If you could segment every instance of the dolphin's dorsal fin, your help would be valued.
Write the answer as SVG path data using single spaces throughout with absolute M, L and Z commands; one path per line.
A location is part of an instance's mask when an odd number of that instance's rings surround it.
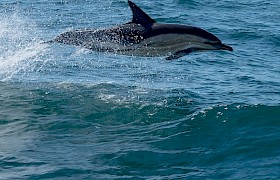
M 128 3 L 131 9 L 133 14 L 133 18 L 131 22 L 132 23 L 140 24 L 146 28 L 150 28 L 156 21 L 150 17 L 141 9 L 134 3 L 132 1 L 128 0 Z

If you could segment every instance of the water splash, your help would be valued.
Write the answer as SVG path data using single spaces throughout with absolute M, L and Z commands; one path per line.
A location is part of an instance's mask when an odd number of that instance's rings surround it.
M 41 57 L 48 51 L 48 45 L 40 43 L 39 35 L 42 34 L 35 24 L 31 21 L 21 17 L 16 14 L 9 16 L 5 15 L 0 21 L 0 80 L 5 81 L 12 78 L 15 75 L 21 72 L 26 73 L 24 72 L 32 71 L 40 64 L 42 65 L 46 63 L 47 60 Z

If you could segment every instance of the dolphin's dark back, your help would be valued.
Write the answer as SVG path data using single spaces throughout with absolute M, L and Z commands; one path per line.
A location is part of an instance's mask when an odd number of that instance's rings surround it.
M 117 38 L 121 41 L 119 43 L 123 44 L 138 43 L 144 40 L 154 36 L 168 34 L 186 34 L 200 37 L 205 39 L 208 41 L 217 42 L 221 42 L 216 36 L 200 28 L 196 27 L 177 24 L 167 24 L 155 23 L 149 28 L 148 29 L 139 24 L 132 23 L 128 23 L 115 28 L 114 28 L 102 31 L 103 36 L 110 37 L 110 36 L 115 37 L 119 37 Z
M 155 36 L 162 34 L 188 34 L 196 36 L 199 36 L 210 41 L 219 42 L 221 41 L 217 38 L 217 37 L 210 33 L 200 28 L 185 25 L 175 24 L 164 24 L 158 23 L 148 15 L 141 9 L 135 4 L 129 0 L 128 1 L 128 3 L 131 9 L 133 14 L 133 18 L 131 22 L 127 24 L 137 24 L 141 25 L 145 28 L 145 32 L 142 34 L 145 40 L 146 39 L 150 37 Z
M 214 35 L 200 28 L 196 27 L 178 24 L 168 24 L 154 23 L 154 24 L 152 27 L 151 31 L 150 31 L 146 33 L 146 37 L 157 36 L 155 35 L 164 34 L 187 34 L 201 37 L 210 41 L 220 42 L 220 40 Z

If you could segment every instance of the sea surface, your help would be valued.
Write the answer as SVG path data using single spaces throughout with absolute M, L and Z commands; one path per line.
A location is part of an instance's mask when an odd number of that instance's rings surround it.
M 128 22 L 132 16 L 126 0 L 0 0 L 0 180 L 42 179 L 177 179 L 280 179 L 280 7 L 279 0 L 220 0 L 133 0 L 139 6 L 158 22 L 188 24 L 202 28 L 214 34 L 227 44 L 233 47 L 234 51 L 218 51 L 196 52 L 173 61 L 167 61 L 162 57 L 136 57 L 97 52 L 69 45 L 40 43 L 51 39 L 63 32 L 83 28 L 105 28 Z

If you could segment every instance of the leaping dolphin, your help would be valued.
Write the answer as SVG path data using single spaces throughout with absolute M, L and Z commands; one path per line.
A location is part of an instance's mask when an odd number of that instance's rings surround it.
M 132 21 L 125 24 L 107 29 L 90 29 L 76 30 L 63 33 L 50 42 L 57 42 L 67 44 L 80 46 L 97 51 L 106 51 L 120 54 L 138 56 L 167 56 L 166 59 L 169 60 L 176 59 L 186 55 L 194 51 L 209 50 L 224 50 L 233 51 L 232 47 L 224 44 L 214 35 L 200 28 L 196 27 L 178 24 L 168 24 L 158 23 L 148 15 L 134 3 L 132 1 L 128 0 L 128 3 L 132 11 L 133 15 Z

